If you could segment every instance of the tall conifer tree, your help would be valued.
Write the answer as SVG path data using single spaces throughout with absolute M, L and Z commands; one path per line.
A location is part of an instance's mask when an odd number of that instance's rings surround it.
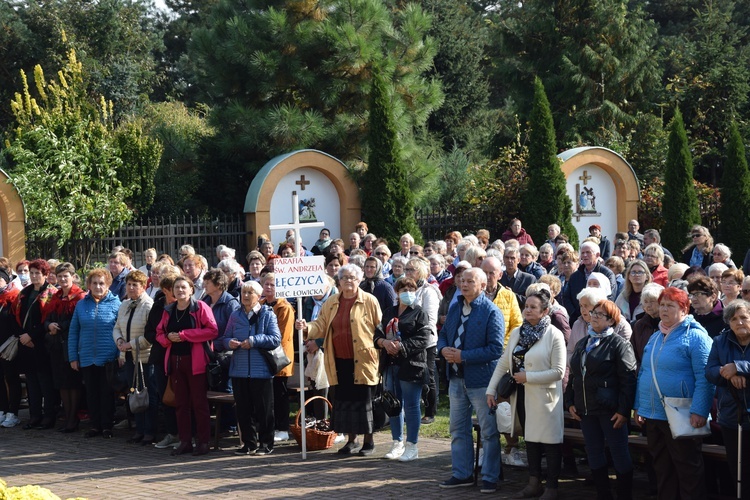
M 376 65 L 373 69 L 370 99 L 369 120 L 369 164 L 363 178 L 363 187 L 361 195 L 364 218 L 372 232 L 387 239 L 392 244 L 396 244 L 402 235 L 408 232 L 417 240 L 421 239 L 421 234 L 415 222 L 413 196 L 408 186 L 406 171 L 401 158 L 397 135 L 386 76 Z
M 670 126 L 666 167 L 664 180 L 665 184 L 662 211 L 663 217 L 666 223 L 662 233 L 662 244 L 675 255 L 679 255 L 686 242 L 686 236 L 694 225 L 701 223 L 700 211 L 694 186 L 693 169 L 693 164 L 681 111 L 677 108 Z
M 739 132 L 736 121 L 732 120 L 729 127 L 729 134 L 723 175 L 721 181 L 720 232 L 723 242 L 739 255 L 745 253 L 750 247 L 750 232 L 747 225 L 750 220 L 750 175 L 742 137 Z
M 538 241 L 544 241 L 546 237 L 546 230 L 549 224 L 556 223 L 561 227 L 562 232 L 570 237 L 572 243 L 577 246 L 578 237 L 577 232 L 572 223 L 572 202 L 567 194 L 565 177 L 560 168 L 561 163 L 556 154 L 555 130 L 548 100 L 541 80 L 537 77 L 534 81 L 534 98 L 530 121 L 530 136 L 528 170 L 528 186 L 524 196 L 523 223 L 527 231 Z

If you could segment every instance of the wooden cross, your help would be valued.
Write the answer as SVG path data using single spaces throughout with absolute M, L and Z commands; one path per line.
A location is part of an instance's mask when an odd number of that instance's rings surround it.
M 301 175 L 301 179 L 295 182 L 295 184 L 301 186 L 301 190 L 303 191 L 305 190 L 305 186 L 310 184 L 310 181 L 306 180 L 305 179 L 305 175 Z
M 592 178 L 592 177 L 588 175 L 586 170 L 584 170 L 582 176 L 579 176 L 579 179 L 583 181 L 584 186 L 588 185 L 587 184 L 587 180 L 593 179 Z
M 300 256 L 302 251 L 300 232 L 303 227 L 324 227 L 325 223 L 321 221 L 317 222 L 301 223 L 299 219 L 299 203 L 297 191 L 292 191 L 292 223 L 286 224 L 269 225 L 269 230 L 290 229 L 294 230 L 295 236 L 295 255 Z M 299 372 L 300 394 L 300 414 L 301 422 L 305 422 L 305 389 L 304 370 L 300 368 Z M 306 432 L 302 432 L 301 437 L 302 459 L 306 459 L 307 454 L 306 441 Z M 298 352 L 303 353 L 304 351 L 302 331 L 298 335 Z M 297 313 L 298 317 L 302 317 L 302 298 L 297 299 Z M 304 174 L 300 180 L 295 183 L 301 185 L 304 191 L 304 183 L 309 184 L 310 182 L 304 180 Z

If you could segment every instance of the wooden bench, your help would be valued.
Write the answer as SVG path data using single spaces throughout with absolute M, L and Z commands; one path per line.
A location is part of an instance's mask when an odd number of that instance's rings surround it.
M 702 448 L 702 453 L 705 459 L 713 461 L 726 462 L 727 460 L 725 447 L 720 445 L 703 443 Z M 564 428 L 564 441 L 575 446 L 585 446 L 582 430 L 573 428 Z M 634 451 L 645 452 L 649 452 L 647 437 L 645 436 L 631 434 L 628 438 L 629 448 Z
M 235 402 L 233 394 L 229 393 L 212 391 L 208 391 L 207 395 L 209 404 L 215 404 L 216 412 L 214 428 L 214 433 L 213 448 L 218 451 L 219 447 L 219 443 L 221 427 L 221 423 L 222 409 L 224 404 L 234 405 Z

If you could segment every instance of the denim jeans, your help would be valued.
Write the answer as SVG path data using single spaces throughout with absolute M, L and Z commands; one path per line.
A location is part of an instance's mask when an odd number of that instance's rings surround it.
M 482 469 L 482 480 L 497 484 L 500 476 L 500 444 L 495 415 L 490 415 L 490 410 L 486 401 L 486 386 L 474 388 L 466 388 L 464 379 L 459 377 L 451 377 L 449 386 L 451 449 L 452 467 L 453 476 L 459 479 L 465 479 L 473 476 L 474 464 L 472 429 L 472 412 L 476 412 L 481 431 L 482 446 L 484 450 L 484 457 Z
M 407 441 L 414 444 L 418 443 L 418 437 L 421 421 L 420 400 L 422 392 L 422 384 L 404 381 L 398 379 L 399 366 L 390 366 L 386 369 L 385 376 L 385 387 L 396 395 L 402 404 L 402 411 L 398 416 L 390 418 L 390 423 L 392 438 L 395 441 L 403 441 L 403 431 L 404 423 L 406 420 L 407 432 Z
M 584 438 L 586 451 L 591 469 L 600 469 L 608 465 L 605 449 L 605 445 L 608 445 L 615 469 L 619 475 L 630 472 L 633 468 L 632 462 L 628 447 L 628 427 L 624 425 L 618 429 L 614 429 L 610 416 L 602 415 L 582 416 L 580 423 Z

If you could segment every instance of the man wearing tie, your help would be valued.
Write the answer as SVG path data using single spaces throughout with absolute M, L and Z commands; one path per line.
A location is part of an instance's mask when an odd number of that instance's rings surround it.
M 495 417 L 490 411 L 484 393 L 503 350 L 504 330 L 504 319 L 502 313 L 483 292 L 487 284 L 487 275 L 480 268 L 471 268 L 463 272 L 460 286 L 462 294 L 450 308 L 445 323 L 439 334 L 437 348 L 446 361 L 450 382 L 449 386 L 452 477 L 440 484 L 440 488 L 453 488 L 473 485 L 473 459 L 472 412 L 476 412 L 481 431 L 484 454 L 481 493 L 492 493 L 496 491 L 500 473 L 500 443 Z

